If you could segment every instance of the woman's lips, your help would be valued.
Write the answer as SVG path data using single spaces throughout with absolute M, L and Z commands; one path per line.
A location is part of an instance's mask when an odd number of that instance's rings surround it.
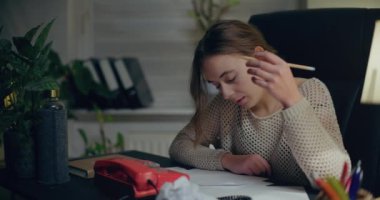
M 241 106 L 243 106 L 245 103 L 244 99 L 245 101 L 245 97 L 243 97 L 239 99 L 236 101 L 236 105 L 237 104 Z

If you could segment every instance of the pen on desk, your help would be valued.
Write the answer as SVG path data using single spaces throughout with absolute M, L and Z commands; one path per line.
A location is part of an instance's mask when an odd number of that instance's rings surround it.
M 316 70 L 315 67 L 303 65 L 291 63 L 287 63 L 290 68 L 301 69 L 301 70 L 314 71 Z M 244 59 L 249 60 L 255 60 L 256 58 L 248 56 L 242 56 Z

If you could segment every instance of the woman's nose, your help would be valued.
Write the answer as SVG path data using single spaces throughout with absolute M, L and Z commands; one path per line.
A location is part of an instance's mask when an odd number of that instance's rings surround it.
M 227 85 L 223 85 L 222 87 L 221 85 L 221 92 L 223 96 L 224 99 L 229 100 L 232 94 L 233 94 L 233 90 L 228 86 Z

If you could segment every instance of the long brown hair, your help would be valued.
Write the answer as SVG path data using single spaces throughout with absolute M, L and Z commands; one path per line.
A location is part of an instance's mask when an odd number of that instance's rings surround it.
M 195 129 L 196 135 L 195 143 L 198 143 L 203 136 L 203 133 L 200 122 L 203 117 L 203 112 L 208 104 L 208 97 L 207 84 L 203 77 L 202 72 L 203 63 L 206 58 L 216 55 L 237 54 L 247 55 L 247 56 L 251 55 L 256 46 L 260 46 L 268 51 L 275 52 L 275 50 L 267 43 L 259 30 L 255 27 L 237 20 L 224 20 L 216 23 L 210 27 L 198 44 L 195 50 L 192 66 L 192 70 L 190 86 L 190 92 L 195 104 L 196 109 L 191 121 L 191 122 Z

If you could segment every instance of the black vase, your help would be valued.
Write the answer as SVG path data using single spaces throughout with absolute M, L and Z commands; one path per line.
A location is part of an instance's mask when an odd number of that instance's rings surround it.
M 36 152 L 37 174 L 37 182 L 44 184 L 51 185 L 64 183 L 70 180 L 68 164 L 68 152 L 67 148 L 68 144 L 67 125 L 67 113 L 64 104 L 58 100 L 58 94 L 56 90 L 52 90 L 50 93 L 49 98 L 38 112 L 38 115 L 40 120 L 37 126 L 36 137 Z
M 3 138 L 4 140 L 4 157 L 6 165 L 6 169 L 9 176 L 16 178 L 25 179 L 34 178 L 36 175 L 36 169 L 35 154 L 34 141 L 32 136 L 28 133 L 21 133 L 14 129 L 9 129 L 4 132 Z

